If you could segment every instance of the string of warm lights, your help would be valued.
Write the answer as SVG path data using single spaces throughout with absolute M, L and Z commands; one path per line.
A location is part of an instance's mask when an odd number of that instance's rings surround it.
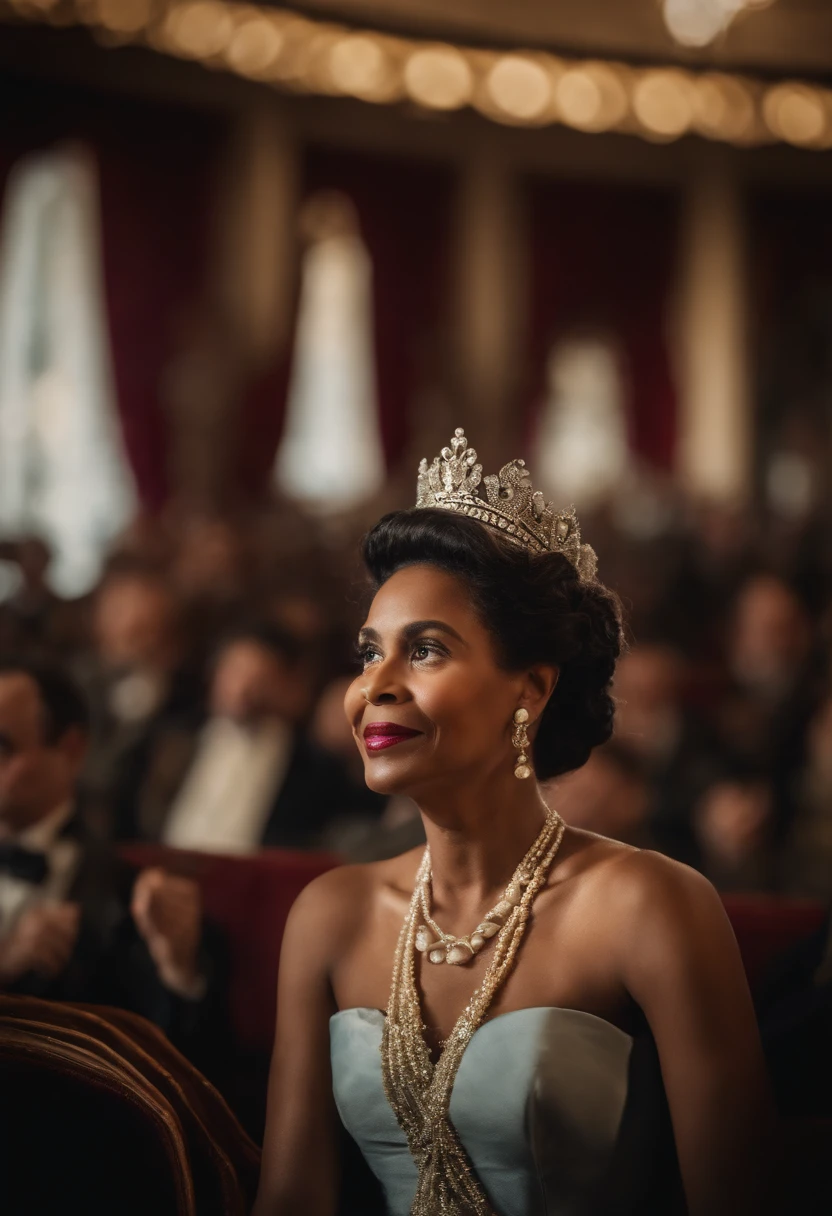
M 576 61 L 541 52 L 486 50 L 413 40 L 302 17 L 293 12 L 219 0 L 2 0 L 5 19 L 86 25 L 106 45 L 143 44 L 162 52 L 285 90 L 356 98 L 375 105 L 409 102 L 431 111 L 450 112 L 471 106 L 493 121 L 521 126 L 565 125 L 584 132 L 626 131 L 654 141 L 671 141 L 690 133 L 743 146 L 778 141 L 808 148 L 832 148 L 832 90 L 812 84 L 786 81 L 772 84 L 745 76 L 712 71 L 695 72 L 673 67 L 634 67 L 621 63 L 596 60 Z

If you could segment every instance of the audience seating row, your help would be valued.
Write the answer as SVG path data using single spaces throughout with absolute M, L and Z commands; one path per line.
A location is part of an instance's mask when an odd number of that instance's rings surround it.
M 83 1209 L 85 1216 L 201 1216 L 246 1216 L 253 1202 L 259 1168 L 259 1150 L 242 1129 L 219 1093 L 172 1047 L 162 1033 L 139 1016 L 105 1007 L 88 1008 L 7 995 L 0 997 L 0 1125 L 0 1175 L 4 1210 L 19 1216 Z
M 274 1028 L 276 982 L 282 936 L 289 909 L 306 883 L 339 863 L 338 857 L 326 854 L 266 850 L 250 858 L 199 854 L 143 844 L 131 844 L 122 847 L 122 856 L 137 868 L 158 864 L 175 873 L 193 878 L 201 887 L 206 913 L 222 930 L 229 943 L 231 954 L 231 1016 L 236 1042 L 244 1049 L 261 1052 L 270 1050 Z M 724 896 L 725 907 L 734 929 L 752 989 L 764 976 L 771 963 L 792 945 L 821 927 L 825 912 L 823 904 L 752 895 Z
M 64 1209 L 67 1197 L 83 1197 L 85 1216 L 146 1216 L 245 1216 L 254 1198 L 260 1153 L 218 1092 L 173 1048 L 159 1030 L 135 1015 L 114 1009 L 55 1004 L 24 997 L 0 996 L 0 1082 L 4 1097 L 0 1119 L 0 1166 L 4 1203 L 19 1216 Z M 308 882 L 339 863 L 335 856 L 271 851 L 246 858 L 196 854 L 145 845 L 128 845 L 121 852 L 134 867 L 159 866 L 199 882 L 207 914 L 224 933 L 230 947 L 232 1028 L 239 1050 L 260 1057 L 259 1083 L 262 1087 L 273 1033 L 276 980 L 283 929 L 293 900 Z M 753 988 L 782 953 L 820 928 L 826 911 L 820 904 L 735 895 L 724 899 Z M 811 1212 L 824 1179 L 828 1121 L 787 1120 L 786 1157 L 793 1194 L 800 1194 L 800 1211 Z

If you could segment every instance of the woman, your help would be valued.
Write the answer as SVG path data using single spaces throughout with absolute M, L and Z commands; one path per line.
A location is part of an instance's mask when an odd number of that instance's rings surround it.
M 530 487 L 522 461 L 511 462 L 479 492 L 481 469 L 460 430 L 430 468 L 421 463 L 417 508 L 384 517 L 365 540 L 364 556 L 377 590 L 359 641 L 362 669 L 344 702 L 372 790 L 413 797 L 421 811 L 428 844 L 389 861 L 336 869 L 311 884 L 294 905 L 284 938 L 263 1172 L 255 1216 L 332 1216 L 339 1203 L 338 1114 L 380 1181 L 391 1216 L 576 1214 L 650 1211 L 647 1184 L 662 1093 L 638 1067 L 637 1043 L 656 1044 L 690 1216 L 756 1215 L 765 1209 L 764 1160 L 771 1110 L 754 1016 L 736 945 L 717 894 L 699 874 L 670 860 L 567 826 L 542 801 L 537 782 L 576 768 L 611 734 L 614 708 L 609 689 L 622 638 L 618 602 L 595 578 L 595 555 L 581 540 L 574 512 L 555 514 Z

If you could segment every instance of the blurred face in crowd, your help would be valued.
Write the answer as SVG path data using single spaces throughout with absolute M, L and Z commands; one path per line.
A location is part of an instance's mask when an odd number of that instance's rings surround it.
M 811 629 L 807 615 L 797 597 L 782 581 L 770 576 L 760 576 L 750 581 L 741 592 L 736 604 L 730 650 L 730 662 L 733 673 L 741 682 L 761 687 L 774 687 L 788 680 L 807 655 L 811 644 Z
M 234 598 L 242 592 L 244 581 L 244 557 L 241 539 L 233 527 L 223 520 L 207 518 L 195 518 L 186 525 L 174 560 L 173 577 L 182 594 L 190 599 L 207 599 L 218 601 Z
M 696 808 L 694 817 L 696 834 L 707 857 L 713 862 L 726 866 L 737 866 L 755 854 L 763 845 L 771 810 L 771 794 L 765 783 L 727 780 L 715 783 L 703 795 Z
M 618 662 L 613 688 L 616 705 L 616 736 L 629 748 L 645 756 L 661 755 L 673 742 L 676 736 L 681 691 L 682 663 L 679 655 L 669 647 L 646 645 L 635 647 Z
M 0 832 L 17 832 L 33 825 L 71 798 L 84 753 L 85 739 L 83 732 L 75 729 L 67 731 L 59 741 L 49 741 L 45 713 L 36 684 L 26 673 L 0 673 Z
M 114 579 L 104 585 L 99 595 L 96 607 L 94 628 L 100 654 L 107 665 L 114 668 L 137 669 L 165 669 L 173 664 L 176 648 L 176 617 L 175 602 L 162 582 L 138 576 L 126 575 Z
M 327 621 L 323 605 L 312 596 L 301 594 L 286 594 L 278 596 L 273 604 L 269 619 L 296 638 L 312 644 L 326 635 Z
M 241 639 L 231 643 L 221 653 L 216 664 L 211 689 L 211 709 L 214 714 L 245 724 L 255 724 L 270 719 L 296 721 L 305 713 L 309 698 L 308 682 L 302 663 L 291 663 L 255 639 Z

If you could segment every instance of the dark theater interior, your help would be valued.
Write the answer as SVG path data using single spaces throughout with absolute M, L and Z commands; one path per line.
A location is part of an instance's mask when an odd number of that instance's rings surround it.
M 832 3 L 819 0 L 0 0 L 0 1211 L 16 1216 L 749 1216 L 832 1211 Z M 411 621 L 395 654 L 390 633 L 406 600 Z

